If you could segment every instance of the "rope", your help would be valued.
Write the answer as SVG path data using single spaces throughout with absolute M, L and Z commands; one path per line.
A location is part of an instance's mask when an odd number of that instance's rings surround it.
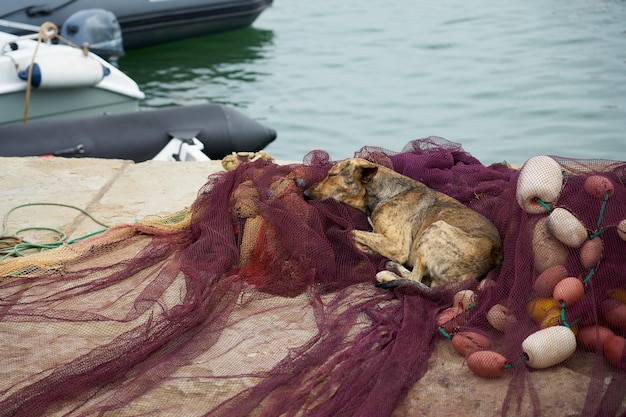
M 543 201 L 538 197 L 535 198 L 535 199 L 537 203 L 541 205 L 542 207 L 546 209 L 546 210 L 549 214 L 551 212 L 551 208 Z
M 597 222 L 597 227 L 600 227 L 608 200 L 609 198 L 609 192 L 606 192 L 601 207 L 599 215 Z
M 11 256 L 25 256 L 22 252 L 32 249 L 38 249 L 41 251 L 56 248 L 64 244 L 71 244 L 75 242 L 100 233 L 104 232 L 109 226 L 93 217 L 90 213 L 76 206 L 59 203 L 28 203 L 20 205 L 14 207 L 4 215 L 2 225 L 2 233 L 0 233 L 0 255 L 5 255 L 0 258 L 0 262 Z M 69 240 L 67 239 L 67 235 L 63 232 L 57 229 L 46 227 L 39 227 L 39 226 L 23 228 L 16 231 L 13 236 L 6 235 L 8 229 L 7 227 L 9 215 L 16 210 L 29 206 L 54 206 L 70 208 L 79 211 L 93 221 L 106 228 Z M 44 243 L 34 243 L 18 237 L 18 234 L 31 230 L 49 231 L 55 233 L 59 236 L 56 241 Z
M 440 326 L 439 325 L 438 330 L 444 337 L 448 339 L 452 339 L 452 336 L 446 332 L 442 326 Z
M 23 118 L 23 123 L 26 123 L 28 119 L 29 108 L 30 106 L 31 87 L 33 67 L 40 43 L 43 41 L 48 41 L 59 35 L 58 34 L 58 27 L 54 23 L 50 22 L 44 22 L 40 27 L 39 33 L 37 39 L 37 44 L 34 51 L 30 64 L 28 68 L 27 77 L 26 95 L 25 98 L 25 106 Z M 52 34 L 48 35 L 51 30 Z
M 23 117 L 23 123 L 26 123 L 28 119 L 32 86 L 31 87 L 33 69 L 39 46 L 41 42 L 48 42 L 56 38 L 75 48 L 82 49 L 84 55 L 86 56 L 88 52 L 88 43 L 86 43 L 81 47 L 66 39 L 60 35 L 58 27 L 53 22 L 44 22 L 40 27 L 36 45 L 27 73 L 27 81 L 24 112 Z

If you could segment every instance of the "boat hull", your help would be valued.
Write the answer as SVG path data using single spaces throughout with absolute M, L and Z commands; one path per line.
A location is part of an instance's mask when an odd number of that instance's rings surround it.
M 31 91 L 28 115 L 28 123 L 40 121 L 75 118 L 88 116 L 96 114 L 115 113 L 125 113 L 139 110 L 139 103 L 137 99 L 95 87 L 84 87 L 82 88 L 35 90 Z M 22 123 L 26 104 L 26 97 L 24 91 L 19 91 L 0 95 L 0 102 L 2 109 L 0 116 L 0 124 Z
M 122 30 L 124 48 L 128 50 L 147 46 L 250 26 L 266 8 L 272 4 L 272 0 L 180 0 L 176 1 L 124 0 L 109 0 L 105 3 L 99 0 L 81 0 L 70 2 L 63 0 L 50 0 L 43 4 L 33 0 L 17 0 L 0 4 L 0 18 L 39 26 L 46 21 L 51 21 L 60 27 L 67 18 L 77 11 L 86 9 L 103 8 L 115 14 Z
M 48 155 L 72 157 L 90 157 L 116 159 L 128 159 L 140 162 L 151 159 L 173 138 L 184 139 L 197 138 L 204 146 L 203 152 L 212 159 L 220 159 L 233 152 L 249 151 L 254 152 L 261 150 L 276 138 L 276 133 L 273 129 L 266 127 L 236 110 L 219 104 L 204 104 L 198 105 L 149 110 L 122 114 L 101 115 L 82 118 L 23 124 L 10 124 L 0 126 L 0 156 L 44 156 Z

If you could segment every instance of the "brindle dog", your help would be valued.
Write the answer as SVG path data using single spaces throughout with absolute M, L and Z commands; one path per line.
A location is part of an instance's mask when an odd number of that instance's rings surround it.
M 331 168 L 326 178 L 305 191 L 304 196 L 308 199 L 331 199 L 348 204 L 365 212 L 370 217 L 373 232 L 354 230 L 353 234 L 356 245 L 365 252 L 376 252 L 390 260 L 387 264 L 388 271 L 382 271 L 377 274 L 377 281 L 385 287 L 393 287 L 402 283 L 410 282 L 414 285 L 426 277 L 432 286 L 453 282 L 459 282 L 472 278 L 479 278 L 500 265 L 502 258 L 502 244 L 497 230 L 490 221 L 453 198 L 429 188 L 424 184 L 394 171 L 361 158 L 354 158 L 341 161 Z M 421 289 L 430 290 L 425 284 L 418 284 Z M 402 265 L 412 267 L 411 272 Z

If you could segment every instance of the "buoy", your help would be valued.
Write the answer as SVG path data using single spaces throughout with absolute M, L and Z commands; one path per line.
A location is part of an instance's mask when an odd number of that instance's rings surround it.
M 456 293 L 453 300 L 453 305 L 459 307 L 459 306 L 466 310 L 470 308 L 475 305 L 476 301 L 476 295 L 474 291 L 470 290 L 461 290 Z
M 576 338 L 572 330 L 564 326 L 555 326 L 540 330 L 528 336 L 522 343 L 522 349 L 528 358 L 527 363 L 528 366 L 536 369 L 543 369 L 557 364 L 563 361 L 573 354 L 576 349 Z
M 621 221 L 620 222 L 617 227 L 617 231 L 618 235 L 622 240 L 626 241 L 626 219 L 625 219 Z
M 556 302 L 560 304 L 565 303 L 565 307 L 570 307 L 580 300 L 584 294 L 584 286 L 581 280 L 575 277 L 568 277 L 558 282 L 554 289 L 553 297 Z
M 531 214 L 547 213 L 546 209 L 538 200 L 548 205 L 553 204 L 557 199 L 562 189 L 563 179 L 561 166 L 553 159 L 547 156 L 535 156 L 527 160 L 521 169 L 517 183 L 516 195 L 517 201 L 522 209 Z
M 611 327 L 622 330 L 626 330 L 626 304 L 614 299 L 606 299 L 600 304 L 600 309 L 605 320 Z
M 512 313 L 510 309 L 500 304 L 496 304 L 491 307 L 486 316 L 489 323 L 496 329 L 500 331 L 504 332 L 507 327 L 516 323 L 517 321 L 515 317 Z
M 447 334 L 453 334 L 459 331 L 460 327 L 466 323 L 466 318 L 464 314 L 463 316 L 464 310 L 462 307 L 453 306 L 446 309 L 439 313 L 436 319 L 436 324 L 437 328 L 442 328 Z
M 607 193 L 610 198 L 614 192 L 614 187 L 612 182 L 607 178 L 603 176 L 599 175 L 590 175 L 585 181 L 583 185 L 584 190 L 590 195 L 595 198 L 602 200 L 604 199 Z
M 561 325 L 561 308 L 556 307 L 551 309 L 547 312 L 543 318 L 540 323 L 540 329 L 544 329 L 549 327 Z
M 608 290 L 608 296 L 612 299 L 619 301 L 626 304 L 626 289 L 620 288 L 616 288 Z
M 549 311 L 553 309 L 559 309 L 560 307 L 557 303 L 552 296 L 548 297 L 540 297 L 532 300 L 528 302 L 527 307 L 528 312 L 533 320 L 537 323 L 541 323 L 546 317 Z
M 599 262 L 602 256 L 603 250 L 603 240 L 599 237 L 595 237 L 595 238 L 585 241 L 581 247 L 580 252 L 580 260 L 582 265 L 585 269 L 589 269 L 596 266 Z
M 549 232 L 546 226 L 546 222 L 547 218 L 541 218 L 536 224 L 533 231 L 532 244 L 534 268 L 541 273 L 553 266 L 565 264 L 568 253 L 566 247 Z
M 546 226 L 548 230 L 554 237 L 567 246 L 574 248 L 578 248 L 588 239 L 588 234 L 584 225 L 571 213 L 567 210 L 559 207 L 553 210 L 548 217 L 546 221 Z
M 617 368 L 622 370 L 626 370 L 626 339 L 618 335 L 614 335 L 608 337 L 604 344 L 603 352 L 605 357 L 609 363 Z
M 496 378 L 502 376 L 506 370 L 505 366 L 508 362 L 504 356 L 497 352 L 485 350 L 481 350 L 470 354 L 466 359 L 468 367 L 477 375 L 487 378 Z
M 463 331 L 455 334 L 452 338 L 452 346 L 457 352 L 466 357 L 477 351 L 488 349 L 491 344 L 491 339 L 487 336 L 481 333 L 470 331 Z
M 570 275 L 564 265 L 555 265 L 548 268 L 538 276 L 533 284 L 533 290 L 541 297 L 551 297 L 555 286 L 560 281 Z
M 579 346 L 586 350 L 595 352 L 598 347 L 602 352 L 605 343 L 608 338 L 615 335 L 614 332 L 606 327 L 600 325 L 594 326 L 583 327 L 576 336 Z

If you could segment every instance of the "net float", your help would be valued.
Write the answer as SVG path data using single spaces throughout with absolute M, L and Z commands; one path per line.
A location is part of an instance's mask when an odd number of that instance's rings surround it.
M 456 293 L 453 300 L 453 306 L 459 306 L 466 310 L 470 308 L 475 305 L 476 301 L 476 293 L 472 290 L 461 290 Z
M 557 283 L 570 275 L 564 265 L 555 265 L 548 268 L 538 276 L 533 284 L 533 290 L 541 297 L 551 297 Z
M 533 231 L 532 244 L 534 268 L 541 273 L 553 266 L 566 264 L 568 253 L 566 247 L 549 232 L 546 226 L 546 222 L 547 218 L 542 218 L 536 223 Z
M 517 321 L 515 317 L 512 313 L 510 309 L 500 304 L 496 304 L 491 307 L 486 316 L 489 323 L 496 329 L 500 331 L 504 331 L 509 326 L 516 323 Z
M 600 237 L 596 237 L 586 241 L 582 245 L 580 251 L 580 259 L 581 263 L 584 268 L 589 269 L 596 266 L 599 262 L 602 256 L 603 250 L 603 242 Z
M 470 354 L 466 360 L 468 366 L 472 372 L 479 376 L 487 378 L 497 378 L 503 375 L 506 370 L 507 359 L 498 352 L 486 350 L 481 350 Z
M 607 339 L 615 334 L 613 331 L 606 327 L 599 325 L 595 326 L 582 327 L 576 337 L 577 337 L 578 345 L 582 348 L 589 351 L 595 352 L 598 347 L 601 352 Z
M 540 329 L 544 329 L 549 327 L 561 325 L 561 307 L 556 307 L 549 310 L 541 321 L 540 324 Z
M 468 331 L 463 331 L 455 334 L 452 338 L 452 347 L 460 354 L 467 357 L 474 352 L 489 349 L 492 340 L 487 336 L 478 332 Z
M 622 370 L 626 370 L 626 339 L 618 335 L 614 335 L 607 338 L 603 346 L 603 352 L 606 359 L 609 363 L 617 368 Z
M 626 219 L 625 219 L 621 221 L 620 222 L 617 227 L 617 232 L 619 236 L 622 240 L 626 241 Z
M 567 246 L 574 248 L 578 248 L 587 240 L 588 236 L 587 230 L 583 224 L 571 213 L 565 209 L 560 207 L 554 209 L 546 219 L 546 226 L 549 232 L 558 240 Z
M 533 320 L 537 323 L 541 323 L 549 312 L 553 309 L 559 309 L 560 307 L 557 303 L 552 296 L 548 297 L 542 297 L 534 299 L 528 302 L 527 307 L 528 312 Z
M 465 324 L 467 320 L 464 314 L 464 310 L 462 307 L 454 306 L 446 309 L 439 313 L 436 319 L 436 324 L 437 328 L 443 329 L 446 333 L 450 334 L 458 332 L 461 326 Z
M 538 331 L 528 336 L 522 343 L 522 348 L 528 359 L 526 363 L 530 368 L 541 369 L 550 367 L 562 362 L 572 355 L 576 349 L 576 337 L 572 331 L 568 327 L 562 326 L 553 326 Z
M 608 294 L 611 299 L 617 300 L 621 302 L 626 304 L 626 290 L 621 288 L 615 288 L 608 291 Z
M 595 198 L 603 200 L 606 196 L 611 197 L 614 192 L 614 188 L 613 184 L 609 179 L 604 176 L 598 175 L 591 175 L 584 181 L 583 185 L 583 189 L 591 196 Z
M 623 330 L 626 329 L 626 304 L 614 299 L 607 299 L 601 303 L 600 309 L 605 320 L 609 325 L 617 329 Z
M 570 307 L 580 300 L 584 294 L 584 285 L 580 279 L 575 277 L 567 277 L 557 283 L 554 289 L 553 296 L 554 300 L 561 305 L 564 303 L 566 307 Z
M 549 205 L 555 202 L 560 194 L 563 186 L 563 178 L 561 166 L 552 158 L 543 155 L 539 155 L 528 159 L 521 168 L 517 183 L 516 194 L 516 198 L 519 205 L 523 210 L 530 214 L 539 214 L 544 213 L 548 210 L 539 202 L 539 200 Z
M 554 308 L 548 311 L 543 319 L 540 323 L 540 328 L 543 329 L 550 327 L 564 325 L 563 318 L 563 312 L 562 308 Z M 579 327 L 577 323 L 573 324 L 569 324 L 568 322 L 569 328 L 576 336 L 579 330 Z M 567 317 L 565 319 L 566 323 L 568 321 Z
M 486 278 L 479 282 L 478 287 L 477 286 L 478 291 L 483 291 L 489 288 L 493 287 L 497 285 L 494 279 L 488 278 Z

